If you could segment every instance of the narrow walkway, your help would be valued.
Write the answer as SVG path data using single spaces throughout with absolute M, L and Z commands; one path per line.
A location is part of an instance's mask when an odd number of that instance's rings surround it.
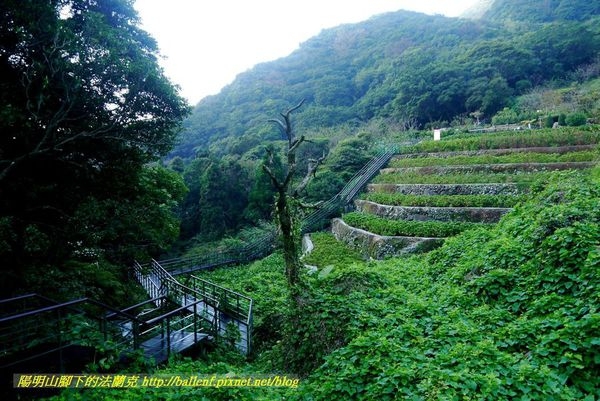
M 208 334 L 181 330 L 171 333 L 169 337 L 158 335 L 140 344 L 140 347 L 148 358 L 152 358 L 159 364 L 167 361 L 171 353 L 180 353 L 205 340 L 210 340 L 211 338 Z

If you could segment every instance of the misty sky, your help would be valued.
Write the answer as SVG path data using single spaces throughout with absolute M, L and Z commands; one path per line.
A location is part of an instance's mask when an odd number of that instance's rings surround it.
M 278 0 L 135 0 L 135 6 L 142 19 L 143 28 L 157 40 L 163 56 L 161 63 L 170 79 L 181 88 L 181 94 L 193 105 L 205 96 L 218 93 L 222 87 L 233 81 L 236 75 L 249 69 L 258 63 L 268 61 L 287 56 L 302 43 L 322 30 L 342 24 L 363 21 L 376 14 L 403 9 L 450 16 L 457 16 L 477 2 L 477 0 L 308 0 L 299 1 Z

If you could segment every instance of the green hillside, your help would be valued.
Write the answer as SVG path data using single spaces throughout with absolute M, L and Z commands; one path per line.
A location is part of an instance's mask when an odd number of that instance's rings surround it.
M 525 1 L 516 3 L 496 1 L 483 19 L 449 18 L 402 11 L 380 15 L 362 23 L 344 25 L 327 30 L 308 40 L 289 56 L 271 62 L 260 64 L 241 74 L 218 94 L 201 100 L 185 123 L 185 129 L 173 154 L 188 157 L 208 149 L 217 154 L 243 154 L 262 142 L 279 138 L 276 130 L 264 122 L 301 98 L 307 99 L 306 106 L 297 113 L 297 126 L 305 132 L 313 132 L 350 123 L 360 124 L 376 118 L 393 120 L 398 127 L 409 128 L 446 125 L 471 119 L 474 112 L 483 120 L 490 121 L 496 112 L 513 104 L 514 98 L 546 83 L 569 82 L 578 68 L 594 63 L 600 48 L 600 39 L 597 21 L 598 7 L 592 2 L 582 3 L 574 17 L 539 17 L 546 6 L 563 16 L 574 2 L 562 2 L 558 8 L 551 7 L 547 1 Z M 518 24 L 514 16 L 519 9 Z
M 158 397 L 167 401 L 189 397 L 214 400 L 384 400 L 403 399 L 426 400 L 471 399 L 483 400 L 593 400 L 600 397 L 600 336 L 600 247 L 600 172 L 597 167 L 590 170 L 554 172 L 530 188 L 516 207 L 495 225 L 474 228 L 446 240 L 443 246 L 424 255 L 364 261 L 360 254 L 324 233 L 314 234 L 315 250 L 303 260 L 316 271 L 305 270 L 301 311 L 289 306 L 280 252 L 249 265 L 199 273 L 203 277 L 252 296 L 255 302 L 255 358 L 249 361 L 219 348 L 208 355 L 180 361 L 155 371 L 159 374 L 226 374 L 243 377 L 273 372 L 299 376 L 297 388 L 137 388 L 125 392 L 108 389 L 63 392 L 57 399 L 104 399 L 127 400 Z M 440 164 L 439 157 L 410 158 Z M 540 153 L 539 158 L 558 157 L 556 153 Z
M 270 219 L 273 190 L 261 167 L 268 157 L 265 149 L 280 150 L 274 154 L 281 155 L 285 144 L 277 126 L 267 121 L 303 98 L 305 104 L 294 113 L 294 129 L 309 140 L 301 150 L 295 180 L 302 180 L 310 160 L 328 156 L 303 195 L 311 202 L 323 201 L 335 195 L 349 178 L 363 166 L 371 156 L 388 143 L 418 140 L 427 136 L 425 129 L 447 127 L 455 134 L 491 125 L 516 124 L 523 127 L 550 128 L 555 124 L 574 126 L 600 122 L 600 97 L 598 93 L 600 34 L 597 12 L 584 7 L 578 19 L 556 18 L 545 22 L 525 16 L 540 13 L 529 10 L 519 21 L 509 17 L 513 5 L 509 2 L 494 2 L 488 9 L 488 13 L 504 13 L 506 17 L 452 18 L 401 11 L 376 16 L 364 22 L 328 29 L 308 40 L 289 56 L 259 65 L 241 74 L 218 94 L 204 99 L 196 105 L 168 159 L 172 168 L 182 173 L 189 191 L 183 203 L 179 253 L 197 242 L 217 240 L 225 236 L 235 236 L 237 231 Z M 547 2 L 531 1 L 526 4 L 533 9 L 543 7 Z M 269 157 L 270 162 L 279 163 L 278 157 Z
M 524 21 L 547 22 L 561 20 L 565 21 L 570 20 L 580 21 L 588 19 L 590 15 L 596 15 L 600 14 L 600 4 L 593 1 L 581 0 L 549 0 L 543 1 L 521 0 L 494 0 L 493 5 L 483 14 L 483 18 L 488 19 L 496 19 L 516 21 Z
M 0 269 L 0 398 L 68 400 L 328 400 L 481 400 L 600 401 L 600 18 L 594 1 L 493 1 L 480 19 L 450 18 L 400 11 L 323 31 L 287 57 L 245 71 L 219 94 L 206 98 L 191 111 L 161 70 L 156 42 L 142 30 L 131 0 L 0 1 Z M 292 378 L 289 386 L 256 386 L 132 385 L 145 377 L 162 378 L 167 377 L 263 378 L 278 375 Z M 100 374 L 85 379 L 87 388 L 64 388 L 80 372 Z M 24 372 L 18 382 L 53 389 L 11 388 L 13 374 Z M 431 128 L 441 128 L 441 140 L 432 140 Z M 71 370 L 67 377 L 45 376 Z

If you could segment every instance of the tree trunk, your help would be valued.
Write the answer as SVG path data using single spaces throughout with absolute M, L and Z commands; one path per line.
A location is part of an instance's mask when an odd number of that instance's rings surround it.
M 276 119 L 268 120 L 278 125 L 288 140 L 287 158 L 288 166 L 288 171 L 283 179 L 279 179 L 267 165 L 263 165 L 263 169 L 269 176 L 278 193 L 276 204 L 276 213 L 281 234 L 284 256 L 286 277 L 289 287 L 292 300 L 297 307 L 301 300 L 301 288 L 300 270 L 302 266 L 299 253 L 300 244 L 299 233 L 299 227 L 295 227 L 295 212 L 294 198 L 305 188 L 316 169 L 325 156 L 312 162 L 306 177 L 294 191 L 290 189 L 296 168 L 296 153 L 299 147 L 305 140 L 304 136 L 296 137 L 293 132 L 290 118 L 290 114 L 303 105 L 304 99 L 300 103 L 281 114 L 284 120 Z
M 277 215 L 282 236 L 284 257 L 286 276 L 292 296 L 299 291 L 298 290 L 300 264 L 297 240 L 294 230 L 293 212 L 290 208 L 287 193 L 279 191 L 278 197 L 276 205 Z

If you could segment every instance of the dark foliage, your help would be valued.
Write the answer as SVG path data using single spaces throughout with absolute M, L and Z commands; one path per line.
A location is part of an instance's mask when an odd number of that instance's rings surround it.
M 39 263 L 58 265 L 73 255 L 74 248 L 88 237 L 90 228 L 73 224 L 75 216 L 85 212 L 79 209 L 96 201 L 101 205 L 94 220 L 114 219 L 124 224 L 110 223 L 116 231 L 128 230 L 131 223 L 122 207 L 145 196 L 159 180 L 149 178 L 142 170 L 142 166 L 160 157 L 170 150 L 181 120 L 189 112 L 186 104 L 163 74 L 157 63 L 157 47 L 153 39 L 138 27 L 137 16 L 130 2 L 122 0 L 96 1 L 79 0 L 23 1 L 7 0 L 0 5 L 0 167 L 0 217 L 3 229 L 1 240 L 7 250 L 1 254 L 3 267 L 13 274 L 26 266 L 34 266 Z M 146 238 L 128 245 L 148 245 Z M 115 255 L 115 262 L 124 255 Z

